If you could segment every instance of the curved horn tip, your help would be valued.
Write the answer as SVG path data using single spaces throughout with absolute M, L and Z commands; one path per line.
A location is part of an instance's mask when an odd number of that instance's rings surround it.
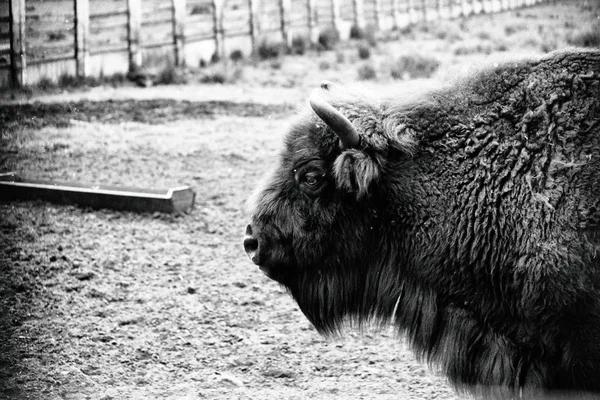
M 333 82 L 327 80 L 323 80 L 320 85 L 320 88 L 324 90 L 329 91 L 332 86 L 333 86 Z

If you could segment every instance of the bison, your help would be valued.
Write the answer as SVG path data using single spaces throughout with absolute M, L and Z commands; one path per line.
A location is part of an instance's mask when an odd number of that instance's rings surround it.
M 348 323 L 390 322 L 407 338 L 417 357 L 439 368 L 459 391 L 485 397 L 520 398 L 562 394 L 600 397 L 600 50 L 570 49 L 533 59 L 503 62 L 434 90 L 374 101 L 343 86 L 326 81 L 310 95 L 308 104 L 290 124 L 277 166 L 251 200 L 251 218 L 243 244 L 248 256 L 266 275 L 284 286 L 319 333 L 335 333 Z

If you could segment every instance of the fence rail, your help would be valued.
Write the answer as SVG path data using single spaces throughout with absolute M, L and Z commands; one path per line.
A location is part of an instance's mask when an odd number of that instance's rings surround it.
M 399 28 L 421 21 L 462 17 L 480 13 L 491 13 L 533 5 L 548 0 L 93 0 L 9 0 L 0 3 L 0 87 L 32 85 L 43 79 L 58 80 L 62 75 L 85 76 L 103 76 L 162 65 L 197 65 L 212 58 L 214 54 L 225 58 L 233 49 L 250 53 L 263 40 L 281 41 L 289 46 L 294 37 L 302 36 L 315 43 L 321 30 L 332 27 L 337 30 L 342 38 L 347 38 L 352 25 L 383 30 Z

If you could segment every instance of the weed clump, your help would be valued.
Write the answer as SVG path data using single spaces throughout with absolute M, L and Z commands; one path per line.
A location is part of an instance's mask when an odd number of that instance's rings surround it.
M 358 55 L 360 59 L 365 60 L 369 58 L 370 58 L 371 54 L 370 46 L 367 44 L 363 42 L 358 45 Z
M 598 21 L 589 27 L 589 28 L 582 31 L 567 39 L 568 43 L 575 46 L 586 47 L 600 47 L 600 21 Z
M 375 69 L 372 65 L 368 64 L 365 64 L 358 68 L 358 78 L 361 80 L 372 80 L 376 78 L 376 73 Z
M 257 47 L 256 51 L 259 59 L 264 60 L 277 58 L 284 53 L 284 44 L 277 42 L 273 42 L 265 39 L 261 41 Z
M 229 57 L 231 61 L 236 62 L 236 63 L 241 61 L 244 59 L 244 55 L 242 51 L 238 49 L 231 51 L 230 57 Z
M 350 32 L 350 36 L 349 34 L 350 39 L 358 40 L 362 40 L 372 47 L 375 47 L 377 44 L 376 34 L 376 30 L 374 26 L 368 24 L 364 29 L 355 24 L 351 26 Z
M 304 55 L 308 47 L 307 41 L 308 42 L 307 38 L 303 36 L 294 36 L 292 40 L 290 52 L 291 54 L 300 55 Z
M 340 37 L 338 32 L 334 27 L 329 27 L 320 32 L 318 38 L 318 43 L 322 49 L 327 50 L 333 50 L 340 41 Z
M 392 67 L 391 72 L 391 76 L 395 79 L 428 78 L 431 77 L 438 69 L 440 65 L 440 61 L 433 57 L 421 55 L 422 54 L 413 54 L 411 55 L 405 55 L 398 58 Z
M 167 85 L 172 84 L 184 84 L 188 83 L 188 75 L 186 71 L 182 68 L 173 66 L 168 66 L 159 72 L 157 77 L 154 83 Z

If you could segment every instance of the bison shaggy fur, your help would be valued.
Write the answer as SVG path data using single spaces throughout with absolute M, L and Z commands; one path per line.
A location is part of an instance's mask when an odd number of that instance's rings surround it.
M 456 388 L 484 397 L 517 398 L 557 395 L 600 397 L 600 51 L 571 49 L 534 59 L 506 62 L 427 93 L 372 101 L 337 84 L 324 84 L 317 95 L 351 123 L 350 129 L 337 127 L 322 116 L 328 112 L 306 107 L 291 123 L 277 167 L 254 196 L 244 247 L 251 258 L 268 276 L 284 285 L 307 317 L 321 333 L 337 332 L 347 321 L 393 323 L 407 339 L 419 358 L 442 370 Z M 358 138 L 354 145 L 340 145 L 340 130 L 356 130 Z

